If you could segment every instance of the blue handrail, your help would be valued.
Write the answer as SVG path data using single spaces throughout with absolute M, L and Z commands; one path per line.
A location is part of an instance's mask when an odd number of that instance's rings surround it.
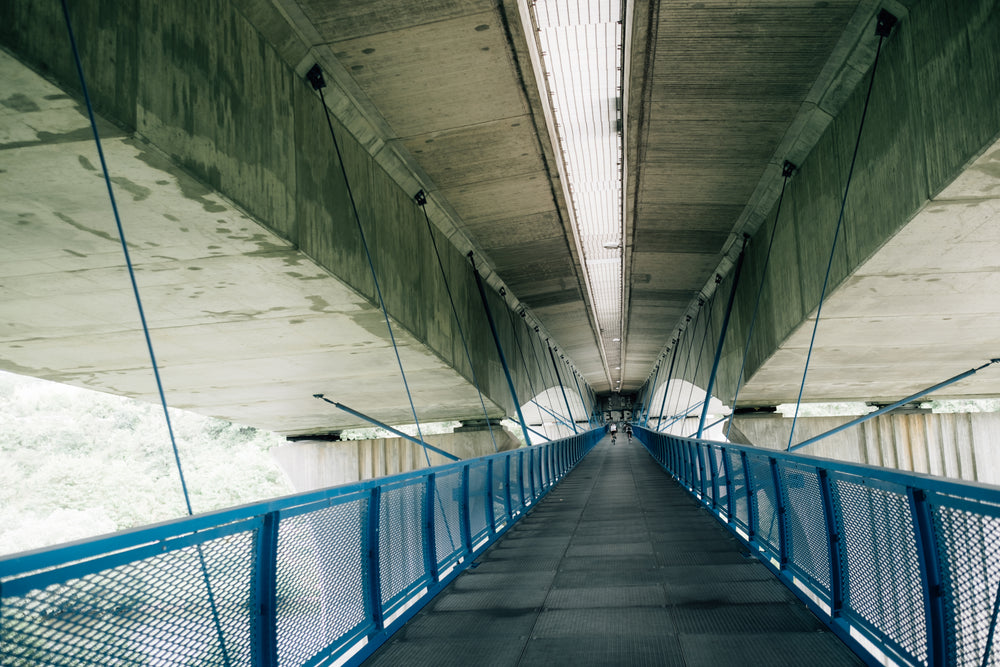
M 575 466 L 605 433 L 603 428 L 553 442 L 383 478 L 231 508 L 54 547 L 0 557 L 0 651 L 4 664 L 224 664 L 221 642 L 213 621 L 197 559 L 203 555 L 211 582 L 228 660 L 235 665 L 325 665 L 341 659 L 358 665 L 509 528 Z
M 637 426 L 634 432 L 653 457 L 721 521 L 828 626 L 870 664 L 884 664 L 884 657 L 903 665 L 983 664 L 990 659 L 993 610 L 1000 581 L 1000 487 L 769 450 L 668 435 Z

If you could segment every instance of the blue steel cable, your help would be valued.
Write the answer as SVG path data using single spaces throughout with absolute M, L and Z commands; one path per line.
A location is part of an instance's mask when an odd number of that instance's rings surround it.
M 473 382 L 483 409 L 494 450 L 498 453 L 498 448 L 480 387 L 477 375 L 461 322 L 459 317 L 450 286 L 426 209 L 426 198 L 422 190 L 414 197 L 423 212 L 429 235 L 441 273 L 466 357 L 469 363 Z
M 998 613 L 1000 613 L 1000 585 L 998 585 L 997 592 L 992 609 L 991 618 L 983 654 L 983 658 L 981 663 L 982 667 L 989 665 L 998 617 Z
M 657 418 L 656 426 L 654 430 L 658 432 L 666 403 L 673 371 L 685 329 L 683 328 L 679 331 L 677 339 L 673 340 L 673 351 L 667 376 L 664 387 L 664 393 L 661 402 L 661 404 Z
M 415 408 L 390 321 L 371 254 L 346 169 L 333 126 L 323 92 L 325 85 L 319 65 L 314 65 L 307 75 L 308 80 L 319 93 L 320 98 L 337 157 L 342 173 L 361 241 L 373 280 L 379 304 L 389 333 L 397 363 L 420 441 L 425 442 Z M 423 451 L 428 468 L 431 466 L 426 447 Z
M 429 446 L 424 439 L 408 383 L 386 307 L 359 213 L 339 146 L 322 89 L 325 85 L 321 70 L 317 63 L 307 74 L 307 78 L 314 89 L 319 92 L 321 103 L 341 170 L 351 206 L 373 280 L 376 291 L 393 347 L 394 353 L 416 427 L 419 441 L 423 444 L 422 450 L 428 467 L 431 467 L 428 451 Z M 446 532 L 453 548 L 454 544 L 446 514 L 445 519 Z M 443 514 L 444 513 L 442 498 L 436 489 L 437 500 Z
M 861 138 L 873 88 L 877 66 L 885 34 L 880 34 L 868 87 L 859 124 L 856 140 L 845 186 L 823 284 L 818 305 L 805 365 L 786 451 L 791 448 L 807 375 L 824 300 L 827 289 L 840 231 L 842 225 L 847 198 L 860 146 Z
M 706 318 L 705 333 L 700 344 L 695 366 L 690 384 L 689 395 L 687 402 L 688 407 L 685 411 L 685 415 L 698 406 L 691 406 L 691 401 L 693 397 L 693 391 L 695 386 L 694 381 L 697 377 L 703 355 L 705 344 L 708 339 L 714 337 L 712 334 L 712 314 L 714 309 L 715 297 L 718 292 L 718 288 L 709 299 L 709 304 L 708 313 Z M 710 397 L 706 395 L 705 399 L 698 405 L 709 402 Z
M 683 369 L 677 377 L 682 381 L 686 376 L 693 350 L 694 342 L 694 336 L 704 308 L 704 299 L 701 299 L 698 311 L 693 322 L 690 323 L 690 330 L 691 336 L 688 342 L 688 349 L 685 353 L 685 357 Z M 667 411 L 668 415 L 672 415 L 680 409 L 680 395 L 684 389 L 681 386 L 674 398 L 667 403 Z M 661 430 L 658 420 L 657 431 Z
M 507 307 L 506 292 L 505 288 L 501 286 L 499 293 L 504 302 L 505 307 L 507 311 L 513 338 L 521 360 L 527 382 L 530 390 L 534 396 L 538 396 L 530 374 L 528 370 L 522 345 L 520 341 L 511 308 Z M 561 422 L 569 426 L 569 422 L 567 422 L 563 416 L 555 414 L 554 410 L 545 410 Z M 540 407 L 540 403 L 532 399 L 530 402 L 535 404 Z
M 735 415 L 736 405 L 745 369 L 746 361 L 754 330 L 764 287 L 766 282 L 768 268 L 784 195 L 788 181 L 796 167 L 786 160 L 783 167 L 783 180 L 767 249 L 761 273 L 761 279 L 756 296 L 742 358 L 741 365 L 732 402 L 732 414 L 726 432 L 726 438 L 728 439 Z
M 543 384 L 549 381 L 546 377 L 546 372 L 543 370 L 543 366 L 539 360 L 538 352 L 535 346 L 535 341 L 537 341 L 539 345 L 541 342 L 540 336 L 535 336 L 530 339 L 531 343 L 532 355 L 539 370 L 539 373 Z M 552 401 L 550 400 L 549 408 L 552 409 Z M 549 371 L 549 376 L 551 379 L 551 371 Z M 546 397 L 548 397 L 548 391 L 546 390 Z M 536 328 L 534 333 L 538 333 L 537 328 Z
M 144 335 L 167 428 L 170 441 L 188 515 L 193 515 L 192 507 L 180 459 L 176 440 L 170 419 L 169 412 L 145 314 L 113 189 L 93 108 L 66 0 L 61 0 L 63 14 L 77 71 L 109 198 L 132 289 Z M 215 627 L 220 643 L 224 662 L 228 667 L 230 663 L 214 597 L 200 543 L 197 550 Z

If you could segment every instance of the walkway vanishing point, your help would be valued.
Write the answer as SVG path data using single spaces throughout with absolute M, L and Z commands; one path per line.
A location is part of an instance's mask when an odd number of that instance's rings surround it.
M 607 436 L 535 508 L 380 649 L 365 665 L 498 665 L 665 665 L 719 667 L 726 665 L 821 666 L 863 664 L 834 634 L 658 465 L 637 440 L 612 446 Z

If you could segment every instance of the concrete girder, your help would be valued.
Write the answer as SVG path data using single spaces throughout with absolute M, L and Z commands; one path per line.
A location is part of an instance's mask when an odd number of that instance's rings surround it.
M 913 5 L 884 45 L 835 259 L 804 395 L 806 401 L 863 400 L 891 402 L 998 356 L 1000 322 L 999 267 L 1000 187 L 1000 15 L 995 1 L 953 2 L 927 0 Z M 771 405 L 796 399 L 866 87 L 857 88 L 789 183 L 747 365 L 748 380 L 740 395 L 740 405 Z M 774 211 L 753 237 L 720 372 L 718 396 L 731 401 L 773 221 Z M 1000 396 L 1000 375 L 989 369 L 942 391 L 934 397 Z M 731 277 L 719 287 L 728 295 Z M 716 332 L 723 314 L 714 314 Z
M 311 398 L 314 392 L 334 396 L 392 424 L 412 421 L 350 215 L 344 210 L 345 190 L 336 162 L 329 164 L 329 140 L 319 102 L 302 81 L 276 63 L 242 75 L 280 95 L 250 110 L 229 97 L 223 105 L 227 120 L 207 138 L 198 129 L 221 110 L 198 98 L 209 87 L 205 77 L 163 57 L 199 46 L 197 41 L 153 48 L 152 41 L 183 40 L 176 25 L 169 30 L 154 21 L 128 44 L 115 43 L 110 59 L 116 74 L 97 68 L 91 83 L 99 108 L 114 116 L 114 124 L 103 123 L 105 146 L 120 199 L 171 404 L 297 436 L 363 424 Z M 76 100 L 3 54 L 3 151 L 5 239 L 6 369 L 146 399 L 155 395 L 121 256 L 88 125 Z M 350 139 L 341 137 L 349 171 L 362 196 L 362 216 L 394 223 L 371 232 L 369 237 L 422 421 L 482 416 L 420 209 Z M 491 414 L 496 417 L 512 407 L 465 258 L 441 235 L 438 240 Z M 34 7 L 8 6 L 14 16 L 3 25 L 26 31 L 3 39 L 25 47 L 36 66 L 56 77 L 67 76 L 60 17 Z M 128 9 L 114 4 L 80 12 L 81 44 L 102 43 L 104 21 L 134 20 Z M 233 12 L 218 29 L 248 33 L 245 51 L 267 53 L 267 47 Z M 173 94 L 157 89 L 163 80 L 117 75 L 141 67 L 172 71 Z M 275 123 L 263 148 L 238 147 L 262 119 Z M 54 34 L 47 53 L 30 53 L 27 43 L 48 29 Z M 246 166 L 219 147 L 235 152 L 261 150 Z M 521 330 L 500 332 L 506 346 L 513 346 Z M 500 313 L 506 305 L 491 292 L 492 307 Z M 516 380 L 526 392 L 530 379 L 515 372 Z M 212 54 L 202 54 L 202 66 L 214 66 Z M 260 210 L 267 214 L 269 229 L 260 225 Z

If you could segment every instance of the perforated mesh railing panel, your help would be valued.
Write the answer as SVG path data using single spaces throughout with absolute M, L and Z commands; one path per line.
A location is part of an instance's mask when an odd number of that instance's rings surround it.
M 469 476 L 470 497 L 474 494 L 477 499 L 477 504 L 470 504 L 468 511 L 469 530 L 473 543 L 477 542 L 487 533 L 490 526 L 488 513 L 494 507 L 489 500 L 489 494 L 491 482 L 487 475 L 488 467 L 483 461 L 475 465 L 470 465 Z
M 926 623 L 916 540 L 908 500 L 905 495 L 838 478 L 832 479 L 843 517 L 846 561 L 844 571 L 845 611 L 849 610 L 865 621 L 870 627 L 920 662 L 927 660 Z
M 522 487 L 520 481 L 520 468 L 519 463 L 520 459 L 519 452 L 515 451 L 511 456 L 509 462 L 509 470 L 508 481 L 510 492 L 511 511 L 515 515 L 523 509 L 523 502 Z
M 425 487 L 421 484 L 412 483 L 383 490 L 380 508 L 379 533 L 379 561 L 381 580 L 382 604 L 389 608 L 399 595 L 409 593 L 425 576 L 422 552 L 423 531 L 422 520 Z
M 349 651 L 358 651 L 351 660 L 357 663 L 386 639 L 381 622 L 400 622 L 420 609 L 425 593 L 435 594 L 472 561 L 462 554 L 479 554 L 511 526 L 505 507 L 506 485 L 514 485 L 514 507 L 522 507 L 521 487 L 531 490 L 530 472 L 536 470 L 534 494 L 540 495 L 541 456 L 559 463 L 546 488 L 566 474 L 604 433 L 595 431 L 534 447 L 519 469 L 517 462 L 524 452 L 507 452 L 378 480 L 302 494 L 189 518 L 52 549 L 0 558 L 0 662 L 6 667 L 114 665 L 280 665 L 326 664 Z M 497 524 L 490 526 L 487 519 L 491 494 Z M 448 571 L 426 567 L 435 560 Z M 468 474 L 468 497 L 461 480 Z M 376 498 L 379 512 L 371 515 Z
M 279 660 L 281 664 L 302 664 L 371 619 L 371 610 L 366 608 L 364 591 L 368 579 L 366 525 L 368 518 L 368 498 L 355 500 L 282 519 L 279 525 L 276 565 L 277 631 Z
M 499 458 L 493 462 L 493 503 L 494 529 L 497 529 L 504 524 L 507 520 L 506 495 L 508 491 L 507 475 L 505 467 L 505 461 L 506 457 Z
M 939 537 L 937 555 L 942 567 L 942 592 L 948 626 L 949 654 L 954 656 L 954 665 L 982 665 L 991 623 L 1000 590 L 1000 517 L 979 514 L 984 510 L 992 514 L 998 509 L 969 504 L 964 507 L 949 507 L 936 504 L 932 497 L 933 520 L 936 533 Z M 1000 652 L 996 636 L 986 664 L 1000 665 Z
M 732 492 L 734 496 L 733 501 L 734 515 L 731 519 L 745 530 L 749 530 L 749 514 L 747 490 L 747 478 L 740 453 L 733 450 L 727 450 L 726 455 L 728 459 L 730 473 L 732 478 L 731 483 Z
M 0 655 L 4 665 L 121 665 L 180 664 L 223 665 L 225 661 L 220 634 L 230 663 L 249 664 L 251 646 L 250 611 L 254 531 L 245 531 L 55 583 L 21 596 L 4 596 L 0 624 Z M 206 571 L 212 594 L 210 598 L 206 584 Z
M 862 654 L 876 647 L 869 661 L 919 665 L 1000 665 L 1000 520 L 1000 488 L 723 443 L 712 444 L 729 465 L 715 468 L 717 488 L 729 473 L 732 513 L 728 518 L 729 527 L 842 638 Z M 701 490 L 689 456 L 694 441 L 636 428 L 639 438 L 651 455 L 693 491 Z M 749 474 L 753 503 L 747 503 L 745 472 Z M 776 510 L 780 501 L 785 511 L 784 531 Z M 788 559 L 783 563 L 773 557 L 783 552 Z M 755 531 L 740 532 L 751 522 Z M 711 507 L 710 498 L 702 497 L 700 502 Z
M 747 462 L 754 492 L 753 497 L 757 512 L 757 520 L 755 528 L 756 535 L 769 550 L 773 556 L 778 556 L 780 552 L 780 522 L 782 518 L 778 513 L 778 508 L 773 478 L 768 457 L 748 456 Z
M 447 566 L 461 555 L 463 548 L 461 529 L 461 504 L 463 500 L 462 485 L 462 472 L 458 470 L 450 473 L 435 476 L 435 493 L 431 500 L 435 510 L 434 525 L 435 558 L 439 567 Z M 472 468 L 470 471 L 470 496 L 469 515 L 483 517 L 485 495 L 480 476 L 478 487 L 473 486 Z
M 718 509 L 728 513 L 728 503 L 729 499 L 728 495 L 726 471 L 724 465 L 724 451 L 717 447 L 712 447 L 709 449 L 712 464 L 716 473 L 714 485 L 714 491 L 716 503 Z
M 828 601 L 830 596 L 830 565 L 828 536 L 817 470 L 811 467 L 788 464 L 778 468 L 787 499 L 786 510 L 789 543 L 787 548 L 790 567 L 810 579 L 824 594 Z

